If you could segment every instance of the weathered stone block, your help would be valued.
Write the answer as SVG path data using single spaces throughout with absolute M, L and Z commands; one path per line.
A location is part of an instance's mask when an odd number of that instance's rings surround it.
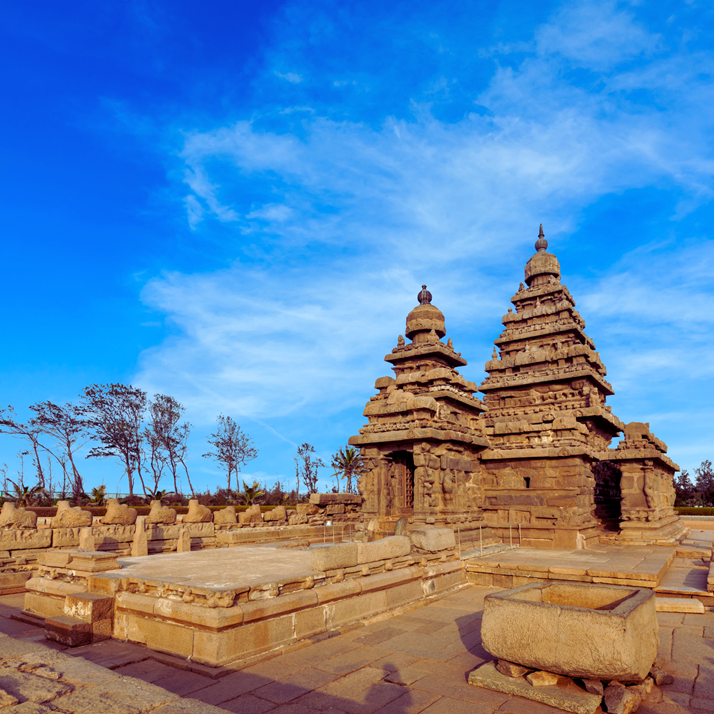
M 497 670 L 494 662 L 487 662 L 471 672 L 469 676 L 469 684 L 494 691 L 525 698 L 545 704 L 555 708 L 580 714 L 595 714 L 599 707 L 602 698 L 584 691 L 571 681 L 564 680 L 561 686 L 537 687 L 532 686 L 522 678 L 513 678 L 503 674 Z M 522 711 L 529 711 L 526 707 Z
M 238 514 L 239 522 L 242 524 L 259 523 L 263 521 L 260 505 L 256 504 L 251 506 L 246 510 Z
M 87 592 L 81 593 L 70 594 L 66 596 L 64 606 L 64 615 L 75 619 L 84 622 L 94 623 L 100 620 L 111 619 L 113 613 L 114 599 L 103 594 Z
M 198 523 L 211 522 L 213 518 L 211 510 L 207 507 L 200 504 L 197 499 L 192 499 L 189 501 L 188 512 L 182 516 L 182 521 L 185 523 Z
M 456 544 L 455 534 L 451 528 L 424 528 L 411 530 L 409 534 L 411 542 L 418 550 L 432 553 L 455 548 Z
M 360 505 L 362 502 L 362 496 L 358 494 L 340 493 L 314 493 L 310 495 L 310 504 L 321 505 L 323 506 L 340 503 L 345 504 L 355 504 Z
M 235 506 L 231 505 L 213 512 L 214 524 L 218 525 L 238 523 L 235 509 Z
M 361 564 L 392 559 L 408 555 L 411 549 L 411 540 L 406 536 L 392 536 L 366 543 L 357 543 L 357 564 Z
M 45 634 L 48 639 L 55 641 L 70 647 L 82 646 L 91 643 L 92 639 L 92 627 L 90 623 L 80 621 L 72 617 L 64 616 L 59 616 L 45 619 Z
M 329 516 L 330 515 L 340 515 L 345 513 L 345 504 L 341 503 L 337 504 L 332 504 L 327 506 L 325 510 L 325 514 Z
M 342 568 L 352 567 L 358 564 L 358 545 L 364 544 L 350 543 L 346 543 L 337 545 L 324 547 L 320 547 L 311 549 L 312 561 L 313 569 L 323 572 L 329 570 L 334 570 Z
M 593 679 L 629 681 L 645 679 L 657 654 L 658 644 L 658 628 L 655 611 L 655 595 L 653 590 L 573 583 L 534 583 L 505 592 L 492 594 L 485 597 L 482 630 L 483 647 L 494 656 L 532 668 L 565 675 Z M 583 632 L 589 633 L 587 638 L 582 637 Z
M 82 529 L 79 527 L 74 528 L 51 528 L 52 540 L 52 548 L 77 548 L 79 545 L 79 536 Z
M 0 528 L 14 528 L 19 529 L 36 528 L 37 516 L 33 511 L 28 511 L 24 508 L 17 508 L 14 503 L 7 501 L 2 505 L 2 511 L 0 511 Z
M 68 501 L 64 500 L 57 503 L 57 512 L 55 517 L 51 521 L 51 528 L 76 528 L 92 526 L 92 515 L 90 511 L 83 510 L 79 507 L 71 507 Z
M 296 506 L 296 513 L 299 515 L 304 515 L 306 516 L 318 514 L 320 510 L 316 504 L 312 503 L 298 503 Z
M 117 499 L 107 499 L 107 509 L 106 513 L 102 519 L 102 524 L 113 525 L 123 525 L 127 526 L 135 523 L 137 516 L 137 510 L 128 506 L 127 504 L 120 504 Z
M 176 513 L 175 509 L 163 506 L 159 500 L 152 500 L 150 512 L 146 518 L 146 524 L 173 524 L 176 520 Z
M 27 529 L 11 529 L 0 530 L 0 550 L 12 551 L 30 549 L 49 548 L 52 544 L 52 529 L 46 529 L 37 530 Z
M 267 522 L 283 521 L 287 519 L 287 514 L 286 510 L 284 506 L 277 506 L 263 515 L 263 519 Z
M 188 529 L 182 528 L 180 531 L 179 536 L 177 540 L 177 549 L 176 547 L 178 553 L 191 552 L 191 538 Z

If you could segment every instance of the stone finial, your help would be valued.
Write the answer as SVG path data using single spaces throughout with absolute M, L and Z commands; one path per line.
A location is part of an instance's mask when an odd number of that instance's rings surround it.
M 426 285 L 422 285 L 422 289 L 418 295 L 418 302 L 423 305 L 424 304 L 431 304 L 432 298 L 432 294 L 426 289 L 427 287 Z
M 453 343 L 451 338 L 448 338 L 447 342 L 447 346 L 448 348 L 453 350 Z
M 494 346 L 492 357 L 492 359 L 498 359 L 498 355 L 496 347 Z
M 538 239 L 535 244 L 535 247 L 538 253 L 547 250 L 548 246 L 548 243 L 544 235 L 542 223 L 541 222 L 539 232 Z
M 405 345 L 405 341 L 404 336 L 400 334 L 398 337 L 398 339 L 397 343 L 398 347 L 404 347 Z

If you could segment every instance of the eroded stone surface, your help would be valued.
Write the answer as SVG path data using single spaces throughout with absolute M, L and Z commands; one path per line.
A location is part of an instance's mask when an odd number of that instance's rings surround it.
M 526 675 L 526 679 L 530 685 L 535 687 L 552 686 L 558 684 L 559 675 L 549 672 L 539 670 Z
M 175 509 L 169 507 L 163 506 L 159 500 L 152 500 L 149 514 L 146 517 L 146 524 L 173 524 L 176 520 L 176 513 Z
M 236 515 L 235 506 L 231 505 L 213 512 L 214 523 L 217 525 L 237 523 L 237 519 Z
M 182 516 L 182 521 L 185 523 L 196 523 L 211 522 L 213 518 L 211 510 L 206 506 L 201 505 L 196 498 L 189 501 L 188 512 Z
M 604 680 L 639 681 L 646 677 L 657 655 L 658 643 L 658 627 L 655 609 L 655 595 L 652 590 L 574 583 L 535 583 L 486 596 L 481 633 L 484 648 L 495 656 L 533 668 L 570 676 Z
M 102 524 L 113 525 L 132 525 L 136 522 L 137 514 L 137 510 L 128 506 L 127 504 L 120 504 L 117 499 L 107 499 L 107 510 L 102 519 Z
M 501 659 L 496 662 L 496 668 L 500 673 L 513 678 L 521 677 L 530 671 L 529 669 L 520 665 Z
M 92 526 L 92 515 L 90 511 L 83 510 L 79 507 L 71 507 L 69 501 L 64 500 L 57 503 L 57 512 L 55 517 L 51 521 L 51 526 L 53 529 L 58 528 L 76 528 Z
M 563 686 L 548 686 L 536 687 L 532 686 L 522 678 L 512 678 L 502 674 L 497 670 L 493 662 L 487 662 L 470 673 L 468 680 L 471 685 L 495 691 L 526 698 L 560 709 L 578 714 L 594 714 L 602 701 L 601 697 L 584 691 L 572 682 L 568 683 L 563 682 Z
M 2 506 L 0 513 L 0 528 L 16 528 L 21 529 L 36 528 L 37 516 L 33 511 L 28 511 L 24 508 L 17 508 L 14 503 L 7 501 Z

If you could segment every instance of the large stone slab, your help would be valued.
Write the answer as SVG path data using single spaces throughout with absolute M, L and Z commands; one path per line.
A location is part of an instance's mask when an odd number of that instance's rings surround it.
M 494 662 L 487 662 L 469 674 L 469 683 L 475 686 L 511 695 L 522 697 L 577 714 L 595 714 L 603 697 L 583 691 L 573 682 L 563 678 L 555 685 L 534 687 L 521 677 L 513 678 L 500 673 L 497 669 Z
M 414 529 L 409 532 L 409 536 L 413 545 L 419 550 L 431 553 L 456 548 L 456 541 L 454 531 L 449 528 L 423 528 L 421 529 Z
M 408 555 L 411 549 L 411 543 L 409 538 L 405 536 L 393 536 L 366 543 L 357 543 L 357 564 L 362 564 L 396 558 Z
M 310 503 L 316 505 L 349 504 L 361 505 L 362 501 L 362 496 L 358 494 L 340 493 L 314 493 L 310 495 Z
M 9 551 L 44 548 L 49 548 L 52 544 L 52 529 L 46 529 L 37 530 L 31 529 L 4 529 L 0 531 L 0 550 L 5 550 Z
M 488 595 L 485 599 L 481 632 L 483 647 L 494 656 L 532 668 L 574 677 L 624 681 L 641 680 L 646 677 L 657 655 L 658 647 L 658 628 L 655 606 L 655 595 L 652 590 L 604 585 L 556 582 L 527 584 L 513 589 Z

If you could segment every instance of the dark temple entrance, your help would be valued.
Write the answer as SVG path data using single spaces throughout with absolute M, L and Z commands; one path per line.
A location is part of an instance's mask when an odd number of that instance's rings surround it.
M 612 463 L 604 461 L 596 464 L 594 471 L 595 483 L 594 496 L 595 506 L 594 517 L 600 522 L 602 530 L 618 532 L 621 518 L 621 491 L 620 487 L 621 473 L 620 469 Z
M 395 495 L 394 502 L 394 515 L 403 516 L 408 516 L 413 514 L 414 502 L 414 462 L 413 455 L 409 452 L 395 452 L 391 457 L 393 463 L 392 476 L 394 480 L 393 485 Z

